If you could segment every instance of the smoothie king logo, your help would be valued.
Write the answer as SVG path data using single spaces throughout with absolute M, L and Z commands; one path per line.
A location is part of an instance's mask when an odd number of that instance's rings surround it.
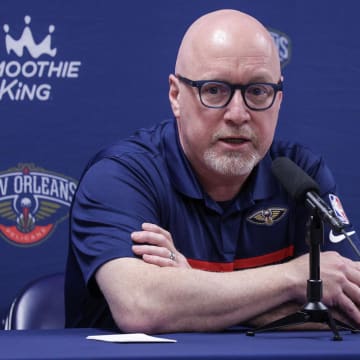
M 65 219 L 68 215 L 68 211 L 77 186 L 77 182 L 60 174 L 47 171 L 32 164 L 20 164 L 15 168 L 0 172 L 0 235 L 6 240 L 15 245 L 27 246 L 36 244 L 46 239 L 54 230 L 57 224 Z
M 55 27 L 52 23 L 48 26 L 47 33 L 40 42 L 36 42 L 30 27 L 31 23 L 31 17 L 27 14 L 24 18 L 25 24 L 21 35 L 17 38 L 9 24 L 3 24 L 3 30 L 5 34 L 5 47 L 8 58 L 4 60 L 0 59 L 0 101 L 6 99 L 13 101 L 46 101 L 51 98 L 52 86 L 54 83 L 53 79 L 69 79 L 78 78 L 81 65 L 81 61 L 53 60 L 58 55 L 58 49 L 52 45 L 52 37 L 55 31 Z M 44 32 L 41 35 L 37 34 L 36 38 L 44 36 Z
M 284 33 L 274 29 L 268 29 L 277 47 L 279 55 L 281 66 L 282 68 L 290 62 L 291 56 L 292 51 L 291 40 L 289 36 Z

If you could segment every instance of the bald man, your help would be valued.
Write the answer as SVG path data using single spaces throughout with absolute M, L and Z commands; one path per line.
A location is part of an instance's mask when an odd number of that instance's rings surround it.
M 338 198 L 335 182 L 323 159 L 296 143 L 273 141 L 282 99 L 282 78 L 277 50 L 267 30 L 253 17 L 235 10 L 221 10 L 203 16 L 190 26 L 184 37 L 179 50 L 174 74 L 169 77 L 169 96 L 174 118 L 138 132 L 97 154 L 85 171 L 76 194 L 71 216 L 71 245 L 69 251 L 66 286 L 67 327 L 98 327 L 119 329 L 126 332 L 159 333 L 185 331 L 213 331 L 239 324 L 261 325 L 300 308 L 306 301 L 306 285 L 308 277 L 308 250 L 305 240 L 305 231 L 308 212 L 304 205 L 293 202 L 271 173 L 272 159 L 286 155 L 319 183 L 322 198 L 332 207 L 331 199 Z M 360 326 L 360 264 L 350 259 L 353 253 L 346 242 L 333 242 L 326 240 L 321 256 L 322 276 L 324 284 L 323 302 L 338 315 Z M 330 229 L 325 228 L 325 237 L 332 236 Z M 348 231 L 352 230 L 350 223 L 343 219 Z

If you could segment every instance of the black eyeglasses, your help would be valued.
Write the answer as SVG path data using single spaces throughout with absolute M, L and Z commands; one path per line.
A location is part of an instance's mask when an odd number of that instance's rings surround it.
M 198 89 L 200 100 L 203 105 L 210 108 L 223 108 L 229 104 L 237 88 L 241 91 L 242 97 L 244 102 L 249 109 L 256 111 L 261 111 L 269 109 L 273 105 L 277 92 L 283 90 L 283 85 L 280 80 L 278 84 L 272 83 L 264 83 L 260 82 L 245 84 L 247 85 L 231 84 L 226 82 L 213 80 L 205 80 L 197 81 L 191 80 L 180 75 L 175 76 L 182 82 Z

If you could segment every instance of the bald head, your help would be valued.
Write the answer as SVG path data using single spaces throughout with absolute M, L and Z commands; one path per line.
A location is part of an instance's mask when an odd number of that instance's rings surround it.
M 234 10 L 221 10 L 209 13 L 201 17 L 190 26 L 185 35 L 180 46 L 176 63 L 175 72 L 190 77 L 197 77 L 206 66 L 216 66 L 217 63 L 221 64 L 222 59 L 233 59 L 234 66 L 245 67 L 250 63 L 265 63 L 273 68 L 275 78 L 280 79 L 280 63 L 277 50 L 272 38 L 266 28 L 256 19 L 244 13 Z

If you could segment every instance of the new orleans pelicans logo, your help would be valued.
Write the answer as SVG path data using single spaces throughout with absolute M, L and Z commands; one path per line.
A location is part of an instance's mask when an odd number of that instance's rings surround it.
M 19 164 L 18 168 L 10 169 L 0 173 L 0 235 L 9 242 L 19 245 L 33 245 L 47 238 L 53 231 L 58 223 L 65 219 L 68 215 L 68 211 L 77 185 L 75 181 L 60 174 L 56 174 L 37 167 L 33 164 Z
M 250 215 L 247 219 L 249 221 L 256 224 L 261 225 L 272 225 L 282 219 L 285 215 L 287 211 L 287 209 L 283 208 L 269 208 L 267 209 L 263 209 L 256 212 Z

